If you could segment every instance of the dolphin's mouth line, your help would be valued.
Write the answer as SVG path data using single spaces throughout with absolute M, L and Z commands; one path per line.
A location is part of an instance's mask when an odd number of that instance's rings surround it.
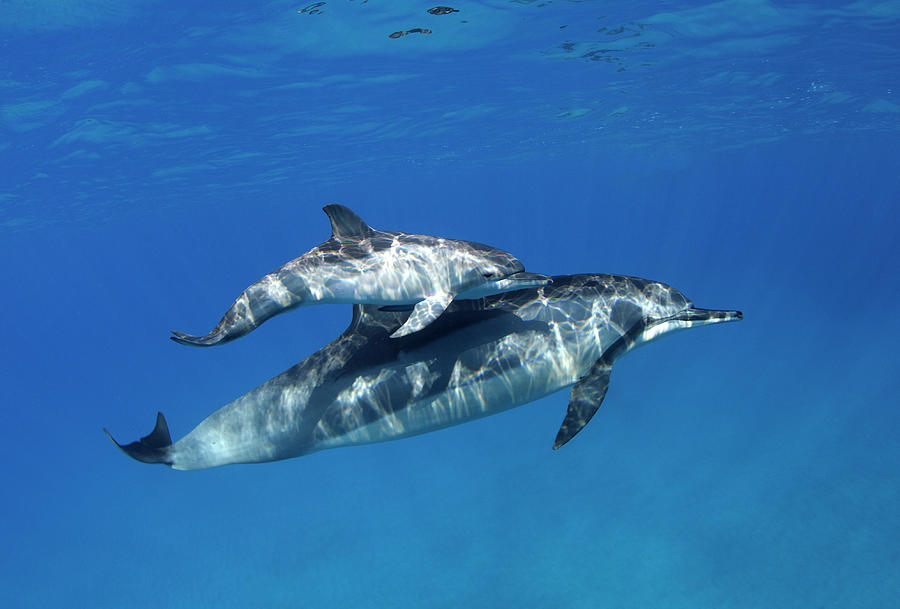
M 524 272 L 517 272 L 505 277 L 503 280 L 515 282 L 525 282 L 530 283 L 541 282 L 545 285 L 552 283 L 552 279 L 547 275 Z
M 742 320 L 743 316 L 742 311 L 732 310 L 722 310 L 704 309 L 692 307 L 673 315 L 663 318 L 655 319 L 651 319 L 649 325 L 653 326 L 672 321 L 679 321 L 703 324 L 729 322 Z
M 662 317 L 655 319 L 650 319 L 647 325 L 651 327 L 673 321 L 681 321 L 688 322 L 692 324 L 709 324 L 722 323 L 732 321 L 739 321 L 744 318 L 744 314 L 739 311 L 712 309 L 700 309 L 695 306 L 667 317 Z

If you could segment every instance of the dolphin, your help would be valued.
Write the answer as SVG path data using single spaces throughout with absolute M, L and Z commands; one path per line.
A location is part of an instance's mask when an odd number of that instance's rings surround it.
M 454 298 L 467 299 L 547 284 L 549 277 L 524 272 L 524 265 L 508 252 L 479 243 L 373 229 L 347 207 L 333 204 L 323 208 L 331 222 L 332 234 L 330 239 L 265 276 L 245 290 L 235 301 L 212 331 L 201 337 L 173 331 L 172 340 L 186 345 L 209 346 L 225 343 L 245 335 L 273 316 L 288 310 L 311 304 L 375 304 L 385 306 L 414 306 L 406 321 L 391 337 L 399 338 L 420 330 L 438 318 Z
M 554 277 L 551 284 L 473 300 L 453 302 L 443 316 L 421 332 L 396 340 L 389 339 L 410 312 L 381 310 L 375 306 L 354 306 L 351 324 L 337 339 L 288 370 L 214 412 L 180 440 L 172 444 L 165 417 L 159 412 L 154 431 L 134 443 L 117 445 L 129 456 L 146 463 L 162 463 L 181 470 L 201 469 L 236 463 L 257 463 L 292 458 L 325 449 L 391 440 L 428 432 L 507 410 L 571 386 L 569 406 L 552 448 L 557 449 L 573 438 L 589 421 L 605 398 L 614 361 L 629 350 L 677 330 L 743 319 L 741 311 L 697 309 L 679 290 L 658 282 L 618 275 L 576 275 Z

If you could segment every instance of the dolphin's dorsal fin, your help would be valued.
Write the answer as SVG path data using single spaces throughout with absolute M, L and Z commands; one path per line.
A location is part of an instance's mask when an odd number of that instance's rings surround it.
M 607 392 L 612 364 L 607 362 L 605 358 L 602 358 L 595 363 L 590 372 L 573 386 L 571 391 L 570 400 L 565 418 L 558 432 L 553 446 L 554 450 L 559 448 L 573 438 L 590 420 L 601 404 Z
M 348 208 L 342 205 L 336 204 L 330 204 L 323 207 L 323 211 L 327 214 L 331 223 L 333 237 L 363 237 L 372 233 L 373 229 L 366 224 L 358 215 Z

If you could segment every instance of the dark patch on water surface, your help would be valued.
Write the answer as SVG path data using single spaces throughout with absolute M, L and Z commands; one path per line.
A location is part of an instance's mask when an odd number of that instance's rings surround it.
M 450 14 L 455 12 L 459 12 L 459 10 L 450 7 L 444 6 L 437 6 L 427 10 L 428 13 L 434 15 L 443 15 Z
M 326 4 L 323 0 L 309 5 L 298 11 L 298 14 L 307 14 L 311 15 L 318 14 L 323 12 L 318 8 Z
M 399 38 L 408 34 L 416 33 L 427 34 L 431 34 L 432 30 L 425 28 L 413 28 L 409 30 L 403 30 L 394 32 L 389 35 L 389 38 L 394 39 Z

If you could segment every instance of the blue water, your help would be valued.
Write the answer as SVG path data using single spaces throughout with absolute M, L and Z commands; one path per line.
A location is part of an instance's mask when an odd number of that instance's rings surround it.
M 900 371 L 896 345 L 900 335 L 900 1 L 866 0 L 804 3 L 763 0 L 656 2 L 453 2 L 458 14 L 430 16 L 431 3 L 328 1 L 316 13 L 294 4 L 6 0 L 0 4 L 0 385 L 2 389 L 0 607 L 65 607 L 655 607 L 900 607 Z M 565 391 L 497 416 L 399 442 L 328 451 L 289 461 L 183 473 L 130 460 L 107 441 L 102 426 L 126 442 L 148 433 L 160 409 L 177 439 L 217 408 L 299 361 L 335 337 L 350 320 L 349 306 L 313 307 L 278 317 L 238 342 L 214 349 L 188 349 L 167 340 L 170 328 L 205 333 L 244 286 L 328 237 L 324 203 L 349 205 L 373 226 L 487 242 L 513 252 L 535 273 L 611 272 L 642 276 L 677 286 L 700 307 L 742 309 L 744 322 L 683 332 L 627 356 L 616 365 L 606 402 L 591 423 L 561 451 L 550 450 L 569 398 Z M 390 33 L 414 28 L 433 30 L 392 39 Z

